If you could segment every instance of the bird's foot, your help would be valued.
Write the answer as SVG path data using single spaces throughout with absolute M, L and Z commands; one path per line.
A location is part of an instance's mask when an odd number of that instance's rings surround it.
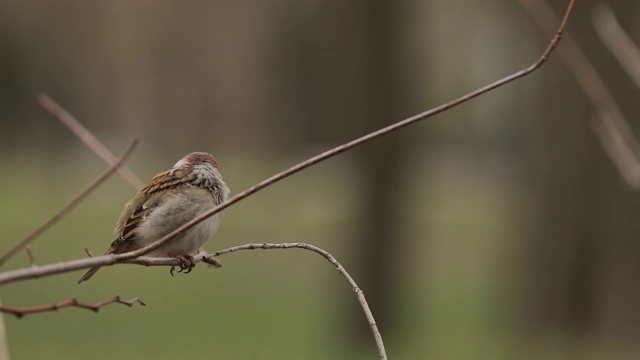
M 180 259 L 180 263 L 178 272 L 184 272 L 185 274 L 190 273 L 195 266 L 196 262 L 193 256 L 187 255 L 173 255 L 171 256 Z M 174 272 L 176 266 L 175 265 L 170 267 L 170 273 L 173 277 L 173 270 Z

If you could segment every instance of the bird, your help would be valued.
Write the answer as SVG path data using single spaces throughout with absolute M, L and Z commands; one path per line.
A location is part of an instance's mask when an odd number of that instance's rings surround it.
M 117 222 L 114 232 L 115 238 L 105 254 L 118 254 L 137 250 L 154 242 L 175 230 L 187 222 L 226 201 L 230 191 L 223 179 L 216 160 L 211 154 L 204 152 L 193 152 L 180 159 L 171 169 L 157 174 L 127 203 Z M 181 271 L 190 272 L 195 264 L 193 257 L 188 254 L 197 250 L 217 232 L 223 217 L 222 210 L 145 255 L 149 257 L 176 257 L 182 260 Z M 82 276 L 78 283 L 89 280 L 102 266 L 95 266 Z

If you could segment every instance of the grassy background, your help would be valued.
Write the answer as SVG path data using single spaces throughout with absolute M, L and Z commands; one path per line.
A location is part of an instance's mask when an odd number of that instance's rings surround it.
M 177 357 L 210 357 L 220 359 L 364 359 L 377 358 L 372 337 L 356 343 L 345 330 L 346 321 L 360 310 L 348 285 L 327 261 L 310 252 L 295 250 L 248 251 L 221 256 L 222 269 L 210 269 L 200 264 L 190 275 L 169 276 L 167 268 L 149 268 L 123 264 L 102 269 L 90 282 L 76 285 L 81 272 L 5 285 L 0 290 L 4 305 L 23 306 L 50 303 L 73 296 L 88 303 L 119 295 L 127 299 L 138 295 L 149 304 L 144 307 L 106 306 L 98 314 L 75 308 L 18 318 L 5 316 L 12 359 L 60 358 L 73 359 L 173 359 Z M 586 346 L 559 334 L 542 338 L 523 334 L 518 326 L 517 252 L 521 242 L 514 229 L 521 212 L 515 210 L 516 192 L 495 173 L 480 172 L 470 166 L 435 166 L 425 157 L 409 160 L 422 169 L 398 195 L 404 198 L 405 239 L 403 263 L 384 266 L 401 266 L 404 272 L 398 310 L 398 326 L 383 335 L 390 358 L 488 359 L 537 358 L 597 358 L 592 345 Z M 206 247 L 210 251 L 251 242 L 308 242 L 327 249 L 349 270 L 355 249 L 350 243 L 355 221 L 354 205 L 358 199 L 357 177 L 347 155 L 298 174 L 230 208 L 217 235 Z M 15 169 L 1 180 L 0 232 L 6 248 L 50 216 L 104 168 L 101 162 L 70 154 L 65 162 L 46 161 L 33 157 L 29 161 L 3 160 Z M 123 205 L 135 191 L 121 179 L 115 176 L 32 246 L 39 264 L 84 257 L 84 246 L 100 254 L 110 243 L 113 224 Z M 220 162 L 234 194 L 295 161 L 263 157 L 252 162 L 247 157 L 222 156 Z M 170 165 L 162 161 L 144 164 L 135 156 L 132 166 L 143 179 Z M 18 254 L 6 268 L 28 266 L 26 254 Z M 363 275 L 351 271 L 356 280 Z
M 168 269 L 123 265 L 104 268 L 88 283 L 76 285 L 81 272 L 10 284 L 1 289 L 3 304 L 23 306 L 55 302 L 73 296 L 90 303 L 116 295 L 127 299 L 138 295 L 149 305 L 130 308 L 113 304 L 96 313 L 74 308 L 17 319 L 5 315 L 11 354 L 14 359 L 42 358 L 153 359 L 208 356 L 223 359 L 305 358 L 314 359 L 376 357 L 372 338 L 354 347 L 343 328 L 350 311 L 360 311 L 348 285 L 322 257 L 301 250 L 254 250 L 222 256 L 223 268 L 215 270 L 199 265 L 190 275 L 169 276 Z M 509 287 L 497 284 L 508 279 L 499 273 L 498 259 L 505 248 L 504 238 L 494 236 L 505 230 L 503 217 L 508 211 L 508 189 L 498 192 L 491 182 L 451 183 L 449 178 L 463 179 L 454 169 L 420 173 L 408 188 L 397 194 L 406 198 L 406 236 L 411 240 L 404 251 L 407 261 L 389 266 L 404 266 L 407 294 L 401 294 L 400 325 L 393 333 L 382 333 L 392 358 L 423 358 L 430 355 L 447 358 L 510 358 L 513 350 L 509 330 L 511 326 L 502 292 Z M 357 174 L 350 172 L 349 156 L 323 164 L 286 180 L 229 209 L 219 232 L 207 246 L 209 251 L 250 242 L 309 242 L 329 250 L 348 270 L 354 249 L 349 243 L 354 221 L 353 204 L 358 199 Z M 8 247 L 57 210 L 104 167 L 94 160 L 74 168 L 73 162 L 55 163 L 32 159 L 28 162 L 14 163 L 16 170 L 3 179 L 0 189 L 3 200 L 0 229 Z M 135 192 L 116 176 L 32 245 L 39 264 L 84 257 L 83 246 L 87 246 L 95 253 L 101 253 L 110 243 L 113 224 L 124 202 Z M 224 173 L 234 194 L 287 165 L 283 160 L 266 159 L 253 163 L 242 157 L 221 160 Z M 135 168 L 144 179 L 168 165 L 160 162 Z M 27 266 L 27 257 L 22 253 L 10 261 L 9 268 Z

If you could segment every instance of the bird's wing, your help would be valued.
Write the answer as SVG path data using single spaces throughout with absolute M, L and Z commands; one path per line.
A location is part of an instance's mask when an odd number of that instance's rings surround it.
M 184 172 L 180 170 L 176 170 L 172 169 L 158 174 L 151 180 L 147 184 L 125 207 L 125 209 L 120 216 L 117 226 L 115 230 L 116 238 L 111 245 L 112 249 L 126 241 L 136 240 L 136 234 L 140 224 L 150 211 L 160 203 L 163 196 L 167 191 L 174 188 L 178 185 L 189 181 Z

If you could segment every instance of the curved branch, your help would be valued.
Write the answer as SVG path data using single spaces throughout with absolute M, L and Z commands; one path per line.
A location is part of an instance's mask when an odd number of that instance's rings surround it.
M 255 193 L 273 184 L 298 172 L 355 147 L 394 131 L 428 118 L 472 99 L 487 92 L 527 75 L 536 70 L 546 62 L 553 51 L 558 45 L 563 35 L 574 7 L 576 0 L 571 0 L 557 31 L 544 52 L 536 62 L 528 67 L 447 103 L 393 124 L 331 149 L 304 161 L 260 182 L 229 199 L 223 203 L 193 219 L 167 235 L 151 244 L 135 251 L 118 255 L 120 259 L 128 259 L 144 255 L 160 247 L 180 234 L 219 212 Z
M 339 146 L 306 160 L 255 185 L 236 195 L 220 205 L 202 214 L 160 239 L 149 245 L 137 250 L 121 254 L 105 255 L 88 259 L 75 260 L 29 269 L 21 269 L 0 273 L 0 285 L 21 280 L 35 278 L 99 266 L 111 265 L 142 256 L 160 247 L 180 234 L 226 208 L 263 189 L 289 176 L 350 149 L 388 133 L 420 121 L 465 102 L 496 88 L 527 75 L 542 66 L 547 60 L 560 41 L 572 12 L 575 4 L 575 0 L 571 0 L 564 17 L 559 26 L 555 35 L 539 59 L 532 65 L 511 75 L 454 100 L 422 113 L 396 123 Z
M 593 65 L 574 39 L 568 34 L 563 46 L 559 51 L 559 56 L 563 60 L 581 88 L 598 113 L 597 120 L 593 122 L 593 127 L 606 153 L 611 159 L 625 181 L 635 190 L 640 190 L 640 144 L 635 135 L 632 128 L 611 92 L 607 87 L 604 80 L 598 73 Z M 544 31 L 551 32 L 557 17 L 547 3 L 542 0 L 520 0 L 540 28 Z
M 295 248 L 308 250 L 316 253 L 322 256 L 328 261 L 335 266 L 338 271 L 349 283 L 354 291 L 366 317 L 370 328 L 374 337 L 375 341 L 381 360 L 386 360 L 387 358 L 383 341 L 372 313 L 369 307 L 363 292 L 358 286 L 355 281 L 341 264 L 328 252 L 316 246 L 304 243 L 279 243 L 281 244 L 266 243 L 260 244 L 254 243 L 232 247 L 227 249 L 218 251 L 213 254 L 215 257 L 234 252 L 244 250 L 265 249 L 263 250 L 276 249 L 290 249 Z

